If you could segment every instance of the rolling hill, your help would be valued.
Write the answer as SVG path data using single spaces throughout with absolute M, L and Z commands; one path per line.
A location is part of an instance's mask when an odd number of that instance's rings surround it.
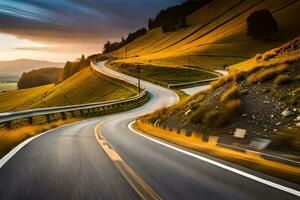
M 53 84 L 37 87 L 26 89 L 8 91 L 0 93 L 0 112 L 16 111 L 35 108 L 70 105 L 96 102 L 120 99 L 132 96 L 136 94 L 136 91 L 132 88 L 125 86 L 101 76 L 89 67 L 87 67 L 59 84 L 55 85 Z
M 63 67 L 64 65 L 64 63 L 56 62 L 52 62 L 39 60 L 23 59 L 17 59 L 19 60 L 7 61 L 0 61 L 0 75 L 15 75 L 20 76 L 23 72 L 27 72 L 32 70 L 34 69 L 50 67 Z
M 300 9 L 300 1 L 294 0 L 288 0 L 284 1 L 276 0 L 252 0 L 242 1 L 238 0 L 218 1 L 215 0 L 187 17 L 187 27 L 178 29 L 172 32 L 163 33 L 160 27 L 152 29 L 145 35 L 130 43 L 124 47 L 112 52 L 111 55 L 118 58 L 115 62 L 135 63 L 136 62 L 147 64 L 162 66 L 180 66 L 189 65 L 189 61 L 191 66 L 212 69 L 222 68 L 248 59 L 260 52 L 262 52 L 280 45 L 287 41 L 297 37 L 300 32 L 300 28 L 298 12 Z M 279 27 L 279 31 L 273 34 L 268 41 L 258 40 L 247 36 L 247 27 L 246 18 L 253 12 L 262 9 L 269 9 L 276 20 Z M 127 58 L 123 58 L 126 50 Z

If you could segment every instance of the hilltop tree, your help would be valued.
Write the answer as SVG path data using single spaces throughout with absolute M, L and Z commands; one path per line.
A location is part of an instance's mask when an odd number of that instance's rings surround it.
M 104 44 L 103 53 L 109 53 L 118 49 L 124 46 L 138 38 L 146 34 L 147 33 L 147 29 L 146 28 L 142 28 L 132 33 L 129 33 L 125 40 L 125 38 L 123 36 L 120 42 L 116 42 L 112 43 L 109 41 L 108 40 L 106 44 Z
M 247 36 L 250 36 L 254 38 L 261 39 L 267 39 L 271 34 L 271 33 L 279 31 L 278 30 L 278 26 L 276 21 L 273 17 L 270 11 L 266 9 L 262 9 L 264 10 L 259 10 L 252 13 L 250 15 L 247 19 Z
M 148 21 L 148 30 L 150 30 L 154 28 L 153 19 L 150 18 Z
M 54 68 L 43 68 L 35 70 L 30 71 L 28 72 L 24 72 L 18 82 L 17 85 L 19 89 L 23 89 L 28 88 L 40 86 L 57 82 L 62 72 L 62 68 L 58 68 L 52 67 Z

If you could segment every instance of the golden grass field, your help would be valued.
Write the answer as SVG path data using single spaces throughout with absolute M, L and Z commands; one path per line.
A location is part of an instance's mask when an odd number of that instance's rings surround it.
M 300 169 L 297 167 L 286 164 L 280 163 L 273 161 L 267 160 L 254 153 L 244 153 L 236 151 L 223 147 L 216 145 L 216 137 L 212 138 L 209 142 L 204 142 L 201 137 L 201 133 L 193 133 L 192 136 L 186 136 L 184 130 L 182 130 L 179 135 L 175 130 L 164 130 L 160 128 L 155 127 L 150 124 L 142 122 L 142 120 L 137 120 L 136 124 L 136 128 L 144 132 L 145 133 L 153 136 L 179 145 L 185 147 L 198 151 L 206 153 L 213 156 L 234 162 L 238 163 L 243 165 L 278 177 L 299 183 Z
M 78 121 L 80 119 L 70 118 L 66 120 L 61 120 L 47 124 L 35 125 L 28 125 L 13 129 L 0 129 L 0 158 L 16 145 L 23 141 L 24 140 L 47 130 L 55 128 L 62 125 Z
M 106 101 L 124 98 L 132 96 L 136 94 L 135 89 L 125 86 L 113 81 L 103 78 L 89 67 L 77 73 L 68 79 L 61 83 L 56 85 L 47 85 L 33 88 L 9 91 L 0 93 L 0 112 L 13 111 L 35 108 L 55 106 L 59 106 Z
M 195 12 L 187 18 L 188 27 L 179 29 L 173 32 L 163 33 L 160 28 L 153 29 L 145 35 L 126 46 L 128 58 L 124 59 L 124 53 L 125 47 L 111 53 L 114 56 L 119 58 L 116 62 L 128 62 L 132 63 L 139 62 L 147 64 L 162 66 L 181 66 L 188 65 L 188 55 L 191 55 L 190 60 L 192 66 L 214 69 L 238 63 L 252 57 L 256 54 L 281 45 L 283 43 L 298 36 L 300 29 L 298 21 L 298 11 L 300 8 L 300 1 L 288 0 L 284 1 L 278 0 L 268 0 L 264 1 L 256 0 L 245 1 L 233 0 L 228 0 L 225 5 L 222 1 L 214 1 Z M 246 20 L 249 15 L 254 11 L 265 8 L 269 9 L 278 23 L 279 31 L 273 35 L 269 41 L 255 40 L 247 36 L 246 31 L 247 27 Z

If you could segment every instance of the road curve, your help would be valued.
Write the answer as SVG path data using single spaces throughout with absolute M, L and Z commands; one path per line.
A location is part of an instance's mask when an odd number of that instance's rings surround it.
M 127 164 L 163 199 L 295 199 L 296 196 L 257 182 L 213 165 L 201 161 L 148 140 L 133 132 L 128 129 L 128 124 L 138 116 L 162 107 L 169 106 L 179 101 L 177 95 L 171 91 L 156 85 L 143 81 L 142 85 L 151 92 L 151 100 L 141 107 L 121 113 L 83 121 L 56 129 L 33 140 L 23 148 L 0 169 L 0 199 L 138 199 L 139 197 L 100 147 L 94 136 L 94 127 L 101 121 L 106 121 L 101 131 L 106 138 Z M 227 165 L 286 186 L 299 190 L 299 186 L 291 183 L 258 173 L 239 166 L 192 151 L 191 152 L 218 161 Z M 134 81 L 135 79 L 111 70 L 105 67 L 103 61 L 98 64 L 99 69 Z

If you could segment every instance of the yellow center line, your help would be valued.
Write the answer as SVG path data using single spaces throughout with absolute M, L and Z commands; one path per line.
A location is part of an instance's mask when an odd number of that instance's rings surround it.
M 137 193 L 141 198 L 141 199 L 148 200 L 159 200 L 161 199 L 144 181 L 133 169 L 131 169 L 121 157 L 113 148 L 108 142 L 102 134 L 100 128 L 108 121 L 104 121 L 96 125 L 95 130 L 95 136 L 99 144 L 121 173 L 130 185 Z

